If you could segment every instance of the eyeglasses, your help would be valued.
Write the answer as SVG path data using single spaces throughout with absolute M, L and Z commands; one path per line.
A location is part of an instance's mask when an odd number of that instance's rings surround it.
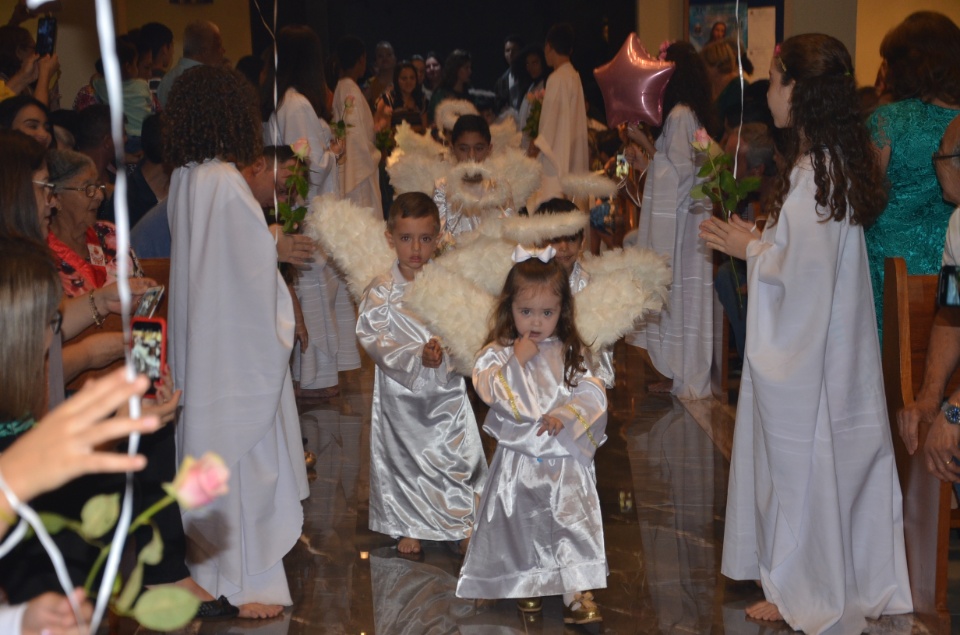
M 53 318 L 49 323 L 49 327 L 50 326 L 54 335 L 58 335 L 61 331 L 61 329 L 63 318 L 61 311 L 57 310 Z
M 98 191 L 105 195 L 106 187 L 104 184 L 90 184 L 82 187 L 58 187 L 57 189 L 61 191 L 75 191 L 84 192 L 87 197 L 91 198 L 95 197 Z
M 45 190 L 45 194 L 48 201 L 55 193 L 55 184 L 46 181 L 32 180 L 33 184 L 38 186 Z
M 942 154 L 938 154 L 935 152 L 932 156 L 932 160 L 935 162 L 939 160 L 945 160 L 955 158 L 960 158 L 960 153 Z

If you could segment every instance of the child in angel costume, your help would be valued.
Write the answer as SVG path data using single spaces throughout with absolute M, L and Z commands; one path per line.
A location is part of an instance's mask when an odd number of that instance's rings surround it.
M 586 624 L 603 619 L 589 589 L 605 587 L 608 571 L 593 456 L 605 439 L 607 399 L 603 383 L 592 375 L 583 362 L 584 345 L 574 323 L 574 302 L 567 274 L 555 259 L 552 246 L 533 254 L 518 245 L 513 256 L 514 262 L 496 307 L 488 345 L 479 354 L 472 378 L 479 397 L 490 406 L 483 428 L 498 441 L 490 472 L 490 484 L 482 498 L 476 528 L 458 581 L 457 596 L 475 598 L 536 598 L 546 595 L 563 594 L 565 623 Z M 535 600 L 520 607 L 537 608 Z
M 404 291 L 434 253 L 440 222 L 438 210 L 427 194 L 412 192 L 399 195 L 391 207 L 385 235 L 397 258 L 391 269 L 371 281 L 361 301 L 356 332 L 362 346 L 376 363 L 371 424 L 370 529 L 399 538 L 397 549 L 402 553 L 420 553 L 420 540 L 456 541 L 464 551 L 473 530 L 477 500 L 488 472 L 474 413 L 467 397 L 464 378 L 455 372 L 436 337 L 404 305 Z

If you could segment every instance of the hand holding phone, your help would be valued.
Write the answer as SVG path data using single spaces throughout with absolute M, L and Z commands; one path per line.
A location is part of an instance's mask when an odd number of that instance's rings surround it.
M 132 332 L 131 355 L 135 371 L 139 374 L 145 374 L 151 379 L 151 386 L 146 393 L 147 397 L 156 394 L 156 383 L 161 377 L 162 371 L 166 364 L 166 322 L 161 318 L 135 317 L 132 321 L 131 328 Z
M 55 52 L 57 33 L 57 19 L 52 16 L 45 16 L 38 19 L 38 23 L 35 50 L 40 57 L 51 55 Z

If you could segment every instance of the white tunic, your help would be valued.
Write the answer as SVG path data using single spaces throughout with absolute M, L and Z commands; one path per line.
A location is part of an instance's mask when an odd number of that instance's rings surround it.
M 808 158 L 791 175 L 791 187 L 777 223 L 767 227 L 761 239 L 750 244 L 747 255 L 749 293 L 746 350 L 733 444 L 721 572 L 734 579 L 760 579 L 767 599 L 776 605 L 791 628 L 810 633 L 860 634 L 869 618 L 912 611 L 903 540 L 902 504 L 882 383 L 880 355 L 862 226 L 823 220 L 815 211 L 815 182 Z
M 476 527 L 462 568 L 457 590 L 458 597 L 494 599 L 545 596 L 605 587 L 607 572 L 602 523 L 593 459 L 596 449 L 606 441 L 607 399 L 602 383 L 587 372 L 572 389 L 564 383 L 562 344 L 554 337 L 539 344 L 539 353 L 522 367 L 513 354 L 513 346 L 486 345 L 477 360 L 472 379 L 478 395 L 490 407 L 483 429 L 498 441 L 483 495 Z M 565 426 L 557 436 L 537 435 L 544 414 L 558 418 Z
M 333 108 L 335 120 L 344 120 L 349 126 L 346 131 L 344 164 L 340 172 L 341 196 L 350 200 L 360 206 L 372 208 L 377 215 L 382 214 L 382 205 L 379 184 L 379 171 L 380 152 L 374 144 L 374 126 L 372 114 L 361 90 L 354 80 L 347 78 L 340 78 L 334 94 Z M 354 105 L 346 110 L 345 105 L 347 97 L 353 97 Z
M 711 396 L 711 366 L 713 358 L 713 308 L 714 304 L 712 252 L 699 237 L 699 225 L 713 213 L 708 198 L 698 202 L 690 197 L 690 191 L 698 181 L 693 147 L 694 133 L 701 125 L 687 105 L 676 105 L 665 120 L 663 131 L 656 143 L 656 152 L 647 177 L 639 220 L 638 247 L 650 249 L 668 258 L 672 265 L 673 278 L 668 304 L 660 314 L 648 318 L 642 328 L 631 335 L 628 341 L 647 350 L 657 371 L 673 381 L 672 393 L 682 399 L 699 399 Z
M 580 77 L 571 63 L 563 63 L 547 78 L 539 125 L 539 133 L 534 143 L 540 150 L 539 158 L 543 169 L 543 182 L 540 191 L 534 194 L 534 200 L 527 209 L 536 209 L 538 204 L 551 198 L 564 196 L 559 178 L 571 174 L 583 173 L 589 171 L 589 149 L 586 107 Z
M 303 352 L 298 344 L 294 349 L 293 378 L 305 389 L 319 389 L 338 385 L 338 371 L 352 370 L 360 367 L 360 359 L 354 336 L 355 313 L 346 289 L 336 272 L 323 257 L 317 254 L 316 260 L 300 270 L 295 284 L 309 338 L 308 348 Z M 292 144 L 302 138 L 309 142 L 310 152 L 308 201 L 317 196 L 339 192 L 339 171 L 334 154 L 328 150 L 332 137 L 331 130 L 325 121 L 318 116 L 309 101 L 294 88 L 288 88 L 277 110 L 264 127 L 265 142 L 269 144 Z
M 304 519 L 300 502 L 308 493 L 297 411 L 288 366 L 294 327 L 292 300 L 276 266 L 276 248 L 260 207 L 238 170 L 231 163 L 212 160 L 174 169 L 168 200 L 172 243 L 170 287 L 170 362 L 176 385 L 183 388 L 183 408 L 177 428 L 178 459 L 211 451 L 220 453 L 230 470 L 229 493 L 199 512 L 183 511 L 183 522 L 188 541 L 188 564 L 195 580 L 213 596 L 226 595 L 235 605 L 253 601 L 291 605 L 282 559 L 298 539 Z
M 459 541 L 472 535 L 478 499 L 487 476 L 487 467 L 476 421 L 467 396 L 465 380 L 447 365 L 447 355 L 439 368 L 424 368 L 421 362 L 423 347 L 433 336 L 403 305 L 403 296 L 408 284 L 396 264 L 391 270 L 375 279 L 365 292 L 356 329 L 358 340 L 376 364 L 371 421 L 371 444 L 369 529 L 392 536 L 443 541 Z

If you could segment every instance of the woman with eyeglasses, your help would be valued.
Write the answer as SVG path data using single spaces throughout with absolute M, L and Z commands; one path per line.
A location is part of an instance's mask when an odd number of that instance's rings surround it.
M 51 221 L 47 242 L 57 259 L 65 294 L 71 298 L 99 288 L 117 279 L 116 227 L 111 223 L 97 220 L 97 212 L 105 197 L 105 186 L 99 182 L 97 168 L 90 158 L 78 152 L 65 150 L 48 152 L 49 182 L 53 184 L 57 210 Z M 133 277 L 142 277 L 143 273 L 135 254 L 131 251 L 131 268 Z
M 905 258 L 909 274 L 935 274 L 940 268 L 946 229 L 954 206 L 945 202 L 935 172 L 936 152 L 946 127 L 960 112 L 960 28 L 943 14 L 922 10 L 910 15 L 883 38 L 880 50 L 886 72 L 885 85 L 895 102 L 879 106 L 869 118 L 868 125 L 888 183 L 888 203 L 882 214 L 865 232 L 878 325 L 882 337 L 884 262 L 887 257 L 898 256 Z

